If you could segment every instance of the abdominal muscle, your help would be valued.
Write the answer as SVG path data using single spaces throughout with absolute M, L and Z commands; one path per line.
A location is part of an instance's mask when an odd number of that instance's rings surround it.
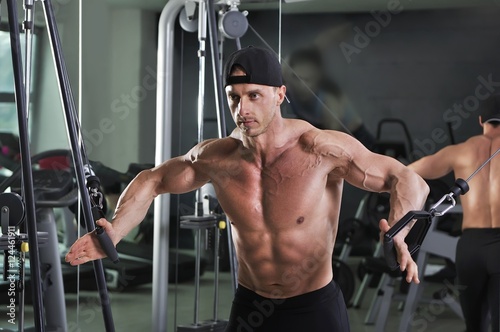
M 332 257 L 334 242 L 334 235 L 324 227 L 319 227 L 312 225 L 295 225 L 290 229 L 274 232 L 267 229 L 256 230 L 252 232 L 245 231 L 242 237 L 238 236 L 237 227 L 233 227 L 233 236 L 239 263 L 238 270 L 238 280 L 241 285 L 254 291 L 262 296 L 270 298 L 287 298 L 316 290 L 328 284 L 332 279 Z M 326 222 L 320 223 L 326 226 Z

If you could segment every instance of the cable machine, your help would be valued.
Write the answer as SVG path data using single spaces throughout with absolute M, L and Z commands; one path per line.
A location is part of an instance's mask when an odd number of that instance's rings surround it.
M 11 226 L 10 222 L 18 218 L 11 219 L 8 213 L 2 219 L 2 223 L 8 226 L 8 235 L 16 245 L 14 249 L 26 252 L 26 242 L 32 249 L 29 256 L 31 275 L 35 330 L 44 332 L 48 327 L 44 305 L 46 298 L 43 293 L 39 246 L 48 240 L 46 234 L 37 232 L 36 212 L 31 158 L 28 129 L 28 110 L 29 90 L 31 79 L 31 41 L 33 25 L 34 0 L 24 0 L 25 19 L 23 26 L 26 33 L 26 75 L 23 75 L 23 65 L 21 53 L 20 36 L 17 5 L 15 0 L 7 0 L 8 16 L 10 35 L 15 88 L 15 94 L 19 131 L 19 140 L 21 159 L 21 190 L 22 194 L 18 197 L 8 195 L 7 203 L 14 201 L 15 211 L 25 211 L 21 218 L 27 230 L 27 234 L 21 234 L 17 226 Z M 65 117 L 67 133 L 70 143 L 74 169 L 81 198 L 81 204 L 85 225 L 88 232 L 94 232 L 110 259 L 117 263 L 119 259 L 115 247 L 103 229 L 95 226 L 94 221 L 101 217 L 102 211 L 100 185 L 99 179 L 95 175 L 87 157 L 85 147 L 81 138 L 80 128 L 75 105 L 62 51 L 60 40 L 51 0 L 42 0 L 47 31 L 54 61 L 62 105 Z M 102 261 L 97 259 L 93 264 L 106 331 L 115 331 Z M 9 211 L 9 204 L 5 204 L 2 200 L 2 211 Z M 19 298 L 19 303 L 23 305 L 23 299 Z M 59 329 L 68 330 L 64 325 Z M 23 272 L 18 277 L 23 279 Z M 20 331 L 25 328 L 21 324 Z M 20 307 L 22 313 L 25 307 Z M 18 284 L 22 286 L 22 279 Z M 19 297 L 23 296 L 21 291 Z

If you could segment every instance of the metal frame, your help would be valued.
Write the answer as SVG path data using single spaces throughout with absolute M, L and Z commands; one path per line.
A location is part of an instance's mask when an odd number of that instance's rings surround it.
M 47 320 L 43 302 L 47 300 L 42 294 L 41 256 L 38 250 L 38 239 L 31 156 L 29 144 L 28 123 L 28 112 L 29 90 L 25 88 L 30 85 L 31 77 L 31 52 L 34 0 L 25 0 L 24 6 L 26 16 L 23 23 L 26 31 L 26 77 L 23 73 L 23 66 L 20 43 L 20 36 L 17 6 L 15 0 L 7 0 L 9 24 L 16 102 L 18 118 L 22 176 L 22 194 L 26 207 L 26 221 L 29 247 L 33 249 L 30 253 L 30 268 L 32 277 L 34 320 L 36 331 L 45 331 Z M 80 138 L 80 124 L 76 114 L 76 109 L 66 68 L 53 8 L 50 0 L 42 0 L 46 26 L 55 66 L 61 100 L 66 122 L 66 128 L 71 147 L 74 169 L 80 193 L 85 223 L 88 232 L 96 231 L 99 241 L 110 258 L 118 255 L 107 234 L 100 228 L 95 226 L 92 211 L 92 206 L 85 182 L 94 175 L 86 154 L 85 148 Z M 106 331 L 115 331 L 110 303 L 102 261 L 96 259 L 93 264 L 105 327 Z
M 185 3 L 185 0 L 169 0 L 163 10 L 159 19 L 158 40 L 157 68 L 158 86 L 157 84 L 156 144 L 155 163 L 159 164 L 171 157 L 172 134 L 173 90 L 173 78 L 174 36 L 175 20 Z M 166 194 L 156 197 L 154 205 L 153 279 L 152 327 L 152 331 L 167 331 L 167 321 L 168 285 L 169 247 L 170 194 Z
M 157 73 L 158 79 L 157 93 L 156 136 L 156 144 L 155 163 L 160 164 L 171 157 L 172 131 L 173 96 L 174 72 L 173 68 L 174 48 L 174 35 L 176 19 L 187 0 L 169 0 L 165 6 L 160 16 L 158 34 Z M 170 194 L 165 194 L 155 198 L 154 213 L 154 223 L 153 276 L 152 330 L 157 331 L 167 331 L 167 317 L 168 289 L 169 243 L 170 199 Z M 223 99 L 221 77 L 221 68 L 215 56 L 219 54 L 218 50 L 214 6 L 215 0 L 199 0 L 198 2 L 206 4 L 211 40 L 211 46 L 216 94 L 216 106 L 218 110 L 218 118 L 219 136 L 224 138 L 226 129 L 223 113 Z M 233 277 L 233 286 L 236 287 L 236 279 L 234 251 L 231 237 L 230 222 L 227 222 L 230 245 L 231 269 Z M 200 66 L 204 67 L 204 59 L 200 59 Z

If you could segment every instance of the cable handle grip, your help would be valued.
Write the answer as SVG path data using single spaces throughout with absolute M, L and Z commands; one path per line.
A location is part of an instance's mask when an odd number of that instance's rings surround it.
M 108 235 L 105 231 L 103 227 L 99 226 L 96 226 L 95 233 L 102 247 L 109 259 L 115 264 L 119 262 L 119 257 L 116 249 Z M 92 214 L 95 221 L 105 217 L 103 212 L 97 205 L 92 208 Z
M 102 194 L 100 191 L 100 181 L 98 177 L 94 175 L 87 176 L 87 187 L 89 190 L 89 195 L 91 195 L 91 200 L 93 202 L 91 210 L 94 221 L 95 222 L 100 219 L 106 217 L 102 209 L 102 202 L 95 202 L 92 198 L 96 195 L 102 199 Z M 95 233 L 101 245 L 108 258 L 115 264 L 119 262 L 119 257 L 116 249 L 108 235 L 102 227 L 96 225 Z
M 417 220 L 405 238 L 405 241 L 408 246 L 408 250 L 412 256 L 419 250 L 431 223 L 432 216 L 429 212 L 423 211 L 410 211 L 394 225 L 390 229 L 387 233 L 384 234 L 383 241 L 383 247 L 385 259 L 388 266 L 391 270 L 396 270 L 400 266 L 397 260 L 397 253 L 394 245 L 393 238 L 397 234 L 412 221 Z
M 469 190 L 469 188 L 468 181 L 460 178 L 457 178 L 455 182 L 453 187 L 450 190 L 450 192 L 454 194 L 455 197 L 459 197 L 461 195 L 465 195 Z

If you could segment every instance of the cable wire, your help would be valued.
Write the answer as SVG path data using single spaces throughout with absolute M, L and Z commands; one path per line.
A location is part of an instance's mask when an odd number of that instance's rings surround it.
M 321 105 L 325 109 L 335 118 L 344 130 L 344 131 L 352 136 L 354 136 L 352 132 L 349 129 L 339 118 L 332 109 L 328 107 L 310 87 L 305 83 L 285 61 L 281 63 L 286 66 L 292 71 L 292 73 L 296 75 L 299 80 Z M 279 56 L 264 38 L 255 30 L 251 24 L 249 24 L 249 27 L 255 34 L 264 44 L 264 45 L 272 51 L 278 56 Z
M 499 153 L 500 153 L 500 148 L 494 153 L 475 171 L 465 180 L 467 183 L 483 168 Z
M 82 0 L 79 0 L 78 3 L 78 85 L 77 89 L 78 93 L 78 117 L 80 124 L 82 120 L 82 82 L 83 64 L 82 47 L 83 43 L 82 40 L 83 32 L 82 34 L 83 26 L 83 5 Z M 79 300 L 80 296 L 80 265 L 77 265 L 77 269 L 76 294 L 77 298 L 76 303 L 76 325 L 79 326 L 79 320 L 80 304 Z M 80 219 L 82 214 L 81 211 L 81 196 L 80 191 L 78 191 L 77 208 L 77 237 L 80 238 L 81 234 Z M 79 145 L 82 146 L 82 138 L 79 134 Z

